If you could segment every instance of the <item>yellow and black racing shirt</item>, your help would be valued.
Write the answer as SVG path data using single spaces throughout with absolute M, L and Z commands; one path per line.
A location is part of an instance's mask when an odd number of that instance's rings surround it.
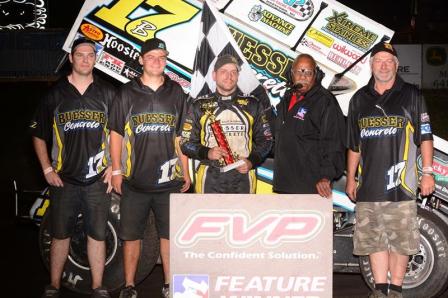
M 122 161 L 122 170 L 129 186 L 137 191 L 150 192 L 161 192 L 173 190 L 182 185 L 179 162 L 175 150 L 175 137 L 180 134 L 182 118 L 186 111 L 187 97 L 180 86 L 166 75 L 164 83 L 155 91 L 143 84 L 139 78 L 134 79 L 121 87 L 115 100 L 112 109 L 109 122 L 109 128 L 123 136 Z
M 374 89 L 374 82 L 372 78 L 368 85 L 360 89 L 351 99 L 348 116 L 348 145 L 350 149 L 361 154 L 359 170 L 359 185 L 357 193 L 357 201 L 363 202 L 402 201 L 415 199 L 417 187 L 417 169 L 416 160 L 418 153 L 418 147 L 424 140 L 432 140 L 432 134 L 430 120 L 424 99 L 419 90 L 414 86 L 405 82 L 398 76 L 392 88 L 386 91 L 383 95 L 379 95 Z
M 41 102 L 30 125 L 32 135 L 52 144 L 51 154 L 52 165 L 63 181 L 78 185 L 88 185 L 99 179 L 104 169 L 110 164 L 108 146 L 108 131 L 106 127 L 109 111 L 116 90 L 109 84 L 94 75 L 94 81 L 82 95 L 64 76 L 50 91 Z

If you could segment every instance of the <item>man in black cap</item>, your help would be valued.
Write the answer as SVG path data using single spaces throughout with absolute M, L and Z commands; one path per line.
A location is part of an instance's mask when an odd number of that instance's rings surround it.
M 180 85 L 164 74 L 168 53 L 165 42 L 156 37 L 143 42 L 139 62 L 143 67 L 143 75 L 122 86 L 113 104 L 109 122 L 111 133 L 112 183 L 115 192 L 122 194 L 120 205 L 120 238 L 124 240 L 124 261 L 125 287 L 120 294 L 120 298 L 137 298 L 135 287 L 135 276 L 140 255 L 140 247 L 151 209 L 153 210 L 160 239 L 160 252 L 164 271 L 165 283 L 161 293 L 169 298 L 169 203 L 170 193 L 187 191 L 191 185 L 188 170 L 188 160 L 180 151 L 178 141 L 181 129 L 181 121 L 186 111 L 187 97 Z
M 397 53 L 390 43 L 380 43 L 375 46 L 371 53 L 370 64 L 373 76 L 367 85 L 359 90 L 351 99 L 348 116 L 348 151 L 346 192 L 350 198 L 356 202 L 356 222 L 354 238 L 354 255 L 369 255 L 372 270 L 375 282 L 375 289 L 369 297 L 402 297 L 402 285 L 409 257 L 419 251 L 419 231 L 417 221 L 416 193 L 418 187 L 422 196 L 430 195 L 435 189 L 432 165 L 433 145 L 430 120 L 422 94 L 415 86 L 404 82 L 397 74 L 398 64 Z M 421 152 L 423 170 L 421 180 L 417 177 L 416 163 L 418 148 Z M 354 179 L 358 171 L 358 183 Z M 390 284 L 388 284 L 388 272 L 390 276 Z
M 110 185 L 111 174 L 106 125 L 110 107 L 115 93 L 113 87 L 92 74 L 96 59 L 95 42 L 82 37 L 74 41 L 69 58 L 72 65 L 72 71 L 68 76 L 61 79 L 46 96 L 38 108 L 31 126 L 34 147 L 42 168 L 46 180 L 50 186 L 51 201 L 50 208 L 50 228 L 52 239 L 50 251 L 50 262 L 51 284 L 47 286 L 42 297 L 59 297 L 61 278 L 70 248 L 70 243 L 79 213 L 83 214 L 84 227 L 87 234 L 87 254 L 91 271 L 93 292 L 92 297 L 109 297 L 107 290 L 102 285 L 106 251 L 105 243 L 107 220 L 111 200 L 107 183 Z M 51 160 L 47 145 L 52 142 Z
M 254 169 L 264 161 L 272 146 L 272 138 L 268 121 L 261 102 L 253 96 L 241 94 L 238 90 L 237 85 L 240 67 L 236 58 L 230 55 L 223 55 L 218 58 L 214 66 L 213 79 L 216 83 L 216 92 L 198 98 L 193 102 L 183 126 L 181 145 L 182 151 L 188 156 L 201 162 L 197 171 L 195 193 L 255 193 L 256 177 Z M 226 161 L 228 165 L 238 161 L 240 165 L 236 168 L 223 171 Z M 227 149 L 222 144 L 226 142 L 229 144 Z M 217 133 L 218 128 L 221 132 Z

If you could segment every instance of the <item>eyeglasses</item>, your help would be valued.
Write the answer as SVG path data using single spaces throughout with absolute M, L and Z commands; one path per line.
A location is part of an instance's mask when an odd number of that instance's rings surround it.
M 297 76 L 312 77 L 314 73 L 314 70 L 304 69 L 297 69 L 295 70 L 291 70 L 293 71 L 291 72 Z
M 159 56 L 145 55 L 143 58 L 143 60 L 153 62 L 157 60 L 157 61 L 162 63 L 167 61 L 167 56 Z

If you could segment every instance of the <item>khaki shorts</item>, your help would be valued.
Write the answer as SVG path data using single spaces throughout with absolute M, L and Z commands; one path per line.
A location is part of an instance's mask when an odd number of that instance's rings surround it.
M 417 220 L 417 206 L 415 201 L 404 201 L 402 202 L 360 202 L 356 204 L 356 220 L 354 236 L 354 249 L 353 254 L 358 255 L 369 255 L 376 252 L 385 251 L 391 251 L 403 255 L 412 255 L 418 253 L 420 237 Z

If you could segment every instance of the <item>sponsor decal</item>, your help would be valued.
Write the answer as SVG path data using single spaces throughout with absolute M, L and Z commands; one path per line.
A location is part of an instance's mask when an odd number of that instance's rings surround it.
M 436 193 L 440 196 L 444 198 L 448 198 L 448 160 L 446 160 L 446 156 L 438 156 L 439 153 L 436 150 L 433 160 L 433 172 L 435 177 L 436 187 Z M 420 176 L 422 172 L 422 158 L 420 154 L 417 159 L 417 167 Z
M 434 66 L 439 66 L 444 65 L 447 61 L 447 55 L 446 51 L 444 47 L 436 46 L 431 46 L 433 47 L 429 47 L 426 51 L 426 60 L 429 65 Z
M 70 121 L 77 121 L 79 120 L 94 121 L 104 125 L 106 120 L 105 113 L 101 111 L 81 110 L 74 110 L 76 111 L 71 111 L 60 113 L 57 115 L 57 119 L 58 125 L 62 125 L 65 124 Z
M 190 89 L 191 83 L 190 81 L 178 74 L 174 72 L 167 69 L 165 70 L 165 74 L 169 77 L 174 81 L 178 83 L 182 88 L 186 89 Z
M 368 117 L 362 118 L 358 121 L 358 125 L 361 130 L 360 135 L 361 138 L 373 138 L 386 136 L 393 136 L 397 134 L 399 130 L 403 129 L 405 122 L 405 118 L 398 116 L 379 116 L 377 117 Z
M 434 174 L 448 177 L 448 165 L 441 160 L 440 160 L 436 157 L 435 156 L 433 163 L 433 168 Z
M 226 136 L 244 136 L 246 131 L 246 126 L 243 124 L 236 123 L 232 120 L 228 121 L 221 119 L 220 118 L 222 129 Z M 213 135 L 213 131 L 210 125 L 208 126 L 207 127 L 207 132 L 211 135 Z
M 295 19 L 299 21 L 304 21 L 309 19 L 313 15 L 314 11 L 314 3 L 310 0 L 260 0 L 262 2 L 286 15 Z
M 301 120 L 304 120 L 305 118 L 306 112 L 307 114 L 307 109 L 303 107 L 300 107 L 297 112 L 295 116 L 294 114 L 294 118 Z
M 426 113 L 422 113 L 421 116 L 421 122 L 428 122 L 430 121 L 430 117 L 429 117 L 428 113 L 424 112 Z
M 70 111 L 57 114 L 57 125 L 63 126 L 63 130 L 67 132 L 68 131 L 80 129 L 97 129 L 103 127 L 100 125 L 104 125 L 106 121 L 105 113 L 101 111 L 81 110 L 77 110 L 73 111 Z
M 192 130 L 192 124 L 191 124 L 187 122 L 185 122 L 183 126 L 183 130 L 185 131 L 189 131 Z
M 348 14 L 345 12 L 338 13 L 340 12 L 333 10 L 333 15 L 326 18 L 328 22 L 325 27 L 322 28 L 322 30 L 348 43 L 358 49 L 364 52 L 370 48 L 377 39 L 378 35 L 366 29 L 362 26 L 354 22 L 348 18 Z
M 272 134 L 270 128 L 265 128 L 264 133 L 263 131 L 264 136 L 268 139 L 271 139 L 272 138 Z
M 94 25 L 92 24 L 87 23 L 83 23 L 80 27 L 80 31 L 87 37 L 93 40 L 97 41 L 102 40 L 104 36 L 102 30 Z
M 133 79 L 133 78 L 141 76 L 142 73 L 126 65 L 123 69 L 122 74 L 125 77 L 129 79 Z
M 191 131 L 182 131 L 181 135 L 183 138 L 190 139 L 191 135 Z
M 156 132 L 171 132 L 176 123 L 175 116 L 170 114 L 158 113 L 148 113 L 144 114 L 135 115 L 131 116 L 132 125 L 135 129 L 135 134 L 137 134 L 149 132 L 149 133 Z
M 88 14 L 87 18 L 92 20 L 103 26 L 109 31 L 124 35 L 133 41 L 139 43 L 143 42 L 148 39 L 155 37 L 157 33 L 169 27 L 190 21 L 201 9 L 187 2 L 181 0 L 159 1 L 144 1 L 122 0 L 113 0 L 98 7 Z M 139 14 L 133 14 L 137 10 L 147 11 L 151 10 L 153 13 Z M 161 15 L 168 15 L 171 17 L 161 17 Z
M 114 51 L 114 54 L 118 54 L 121 57 L 127 57 L 133 60 L 134 60 L 138 59 L 139 55 L 139 50 L 137 49 L 133 46 L 127 43 L 120 39 L 115 36 L 108 33 L 105 33 L 104 38 L 103 40 L 99 42 L 108 52 Z
M 248 104 L 248 100 L 246 99 L 238 99 L 236 100 L 239 105 L 243 106 L 247 106 Z
M 295 29 L 295 25 L 285 20 L 273 13 L 268 10 L 262 10 L 262 5 L 255 5 L 250 11 L 248 16 L 250 21 L 257 22 L 259 21 L 287 36 L 291 34 L 291 32 Z
M 104 51 L 103 51 L 97 62 L 101 65 L 102 65 L 114 72 L 118 74 L 120 74 L 125 66 L 125 62 Z
M 327 59 L 342 67 L 344 70 L 352 64 L 352 62 L 332 51 L 330 51 L 327 57 Z M 350 72 L 357 74 L 359 74 L 360 73 L 362 69 L 358 65 L 354 65 L 350 70 Z
M 286 83 L 288 80 L 288 71 L 293 63 L 293 59 L 289 57 L 281 51 L 276 51 L 266 43 L 260 41 L 252 36 L 241 31 L 229 25 L 229 29 L 248 62 L 256 73 L 256 77 L 267 91 L 268 90 L 271 97 L 276 98 L 283 96 L 286 91 Z
M 209 298 L 209 275 L 180 275 L 174 274 L 172 283 L 173 287 L 173 297 L 178 298 L 193 298 L 191 297 L 200 298 Z
M 319 53 L 324 56 L 327 56 L 327 54 L 322 51 L 322 47 L 318 44 L 312 40 L 305 37 L 304 37 L 301 42 L 301 45 L 305 46 Z
M 275 247 L 287 242 L 306 242 L 312 239 L 319 234 L 323 227 L 324 223 L 324 216 L 318 212 L 300 210 L 282 211 L 269 210 L 252 220 L 248 214 L 243 210 L 199 210 L 190 216 L 178 231 L 175 237 L 175 241 L 177 246 L 186 248 L 195 246 L 199 241 L 215 241 L 224 238 L 230 247 L 247 247 L 251 246 L 256 242 L 260 242 L 262 246 L 269 247 Z
M 342 45 L 335 43 L 332 46 L 333 50 L 334 49 L 345 56 L 351 59 L 355 60 L 359 59 L 362 55 L 362 54 L 355 52 L 357 51 L 351 50 L 345 45 Z M 365 64 L 366 60 L 367 62 L 367 57 L 366 57 L 360 61 L 360 63 Z
M 307 31 L 306 35 L 311 38 L 319 42 L 327 47 L 331 47 L 334 41 L 335 40 L 331 37 L 316 29 L 312 27 Z
M 424 123 L 426 124 L 421 124 L 421 132 L 422 136 L 424 134 L 431 134 L 432 130 L 431 132 L 431 127 L 429 123 Z

